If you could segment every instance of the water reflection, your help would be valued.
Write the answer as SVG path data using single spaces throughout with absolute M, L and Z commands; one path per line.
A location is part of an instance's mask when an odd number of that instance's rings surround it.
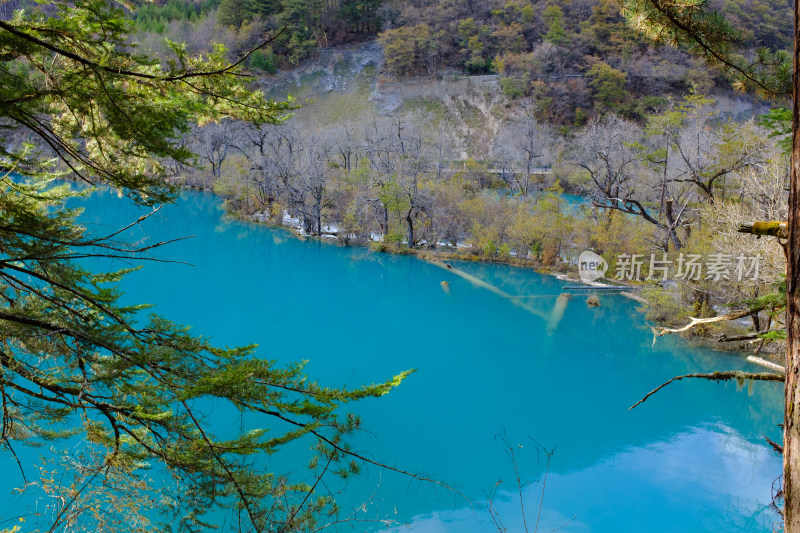
M 771 531 L 778 517 L 764 502 L 769 502 L 769 488 L 774 479 L 774 458 L 764 447 L 754 445 L 730 428 L 720 425 L 688 429 L 668 440 L 628 448 L 584 469 L 550 475 L 543 495 L 541 482 L 524 488 L 522 499 L 528 531 L 534 531 L 539 505 L 544 503 L 538 531 L 550 532 L 557 528 L 572 532 L 627 531 Z M 497 529 L 484 504 L 483 508 L 444 509 L 416 516 L 407 524 L 381 531 L 424 533 L 451 531 L 483 533 Z M 508 489 L 497 493 L 493 503 L 496 513 L 509 531 L 524 531 L 520 497 L 514 485 L 513 472 L 508 472 L 502 483 Z

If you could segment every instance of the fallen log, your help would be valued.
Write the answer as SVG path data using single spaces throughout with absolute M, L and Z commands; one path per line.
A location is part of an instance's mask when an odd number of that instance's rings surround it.
M 657 337 L 667 334 L 682 333 L 687 331 L 698 325 L 735 320 L 757 313 L 765 307 L 756 308 L 743 310 L 734 312 L 729 314 L 706 318 L 701 318 L 689 317 L 691 323 L 679 328 L 656 327 L 650 326 L 653 336 L 653 348 L 655 345 Z
M 780 373 L 785 373 L 785 368 L 782 366 L 773 362 L 754 356 L 748 356 L 747 361 L 770 369 Z

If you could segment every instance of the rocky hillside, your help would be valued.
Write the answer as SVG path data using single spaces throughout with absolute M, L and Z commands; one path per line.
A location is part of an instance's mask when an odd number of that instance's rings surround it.
M 530 105 L 535 104 L 535 98 L 510 98 L 503 89 L 503 76 L 495 74 L 470 75 L 460 74 L 443 74 L 398 78 L 386 66 L 386 59 L 381 47 L 375 42 L 321 50 L 317 56 L 298 67 L 261 78 L 264 89 L 278 100 L 290 95 L 303 105 L 296 113 L 294 120 L 308 125 L 346 128 L 362 128 L 376 117 L 411 114 L 426 115 L 447 125 L 458 140 L 460 158 L 493 156 L 504 123 L 526 114 Z M 768 105 L 751 97 L 723 89 L 713 90 L 714 111 L 721 120 L 745 120 L 768 110 Z M 561 132 L 569 134 L 572 128 L 563 128 Z

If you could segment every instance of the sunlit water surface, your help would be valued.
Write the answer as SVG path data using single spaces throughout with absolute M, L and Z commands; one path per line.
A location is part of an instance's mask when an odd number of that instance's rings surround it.
M 371 467 L 348 483 L 339 497 L 343 517 L 380 518 L 388 522 L 346 522 L 339 531 L 488 532 L 499 530 L 485 510 L 486 496 L 492 494 L 496 513 L 508 531 L 524 531 L 522 507 L 528 530 L 586 532 L 630 532 L 771 531 L 778 518 L 770 508 L 772 483 L 780 473 L 780 458 L 764 443 L 763 434 L 779 441 L 782 388 L 769 382 L 744 386 L 692 380 L 673 384 L 633 411 L 627 409 L 648 391 L 674 375 L 724 369 L 757 369 L 736 355 L 697 348 L 678 338 L 654 339 L 635 303 L 621 296 L 600 294 L 601 306 L 591 310 L 582 295 L 568 301 L 562 318 L 552 316 L 564 282 L 528 270 L 499 265 L 457 263 L 460 269 L 491 284 L 514 298 L 507 298 L 422 260 L 292 237 L 287 231 L 225 219 L 218 199 L 202 193 L 187 193 L 127 235 L 145 244 L 190 235 L 195 237 L 162 248 L 157 256 L 193 264 L 150 263 L 124 280 L 124 303 L 153 303 L 160 315 L 191 326 L 221 346 L 258 342 L 262 356 L 284 362 L 307 360 L 307 373 L 326 386 L 349 386 L 382 381 L 404 369 L 419 369 L 391 394 L 353 406 L 368 431 L 355 438 L 355 447 L 383 462 L 445 481 L 471 500 L 471 505 L 454 492 Z M 81 220 L 99 234 L 133 222 L 144 211 L 108 193 L 98 193 L 84 202 L 86 211 Z M 308 454 L 286 456 L 275 470 L 301 470 Z M 524 487 L 520 494 L 504 440 L 515 450 Z M 229 412 L 212 413 L 220 427 L 240 424 Z M 16 465 L 6 461 L 6 485 L 20 482 Z M 124 265 L 103 260 L 91 267 L 112 271 Z M 543 492 L 546 458 L 540 447 L 554 451 Z M 15 512 L 29 502 L 12 497 Z M 449 281 L 449 294 L 440 282 Z

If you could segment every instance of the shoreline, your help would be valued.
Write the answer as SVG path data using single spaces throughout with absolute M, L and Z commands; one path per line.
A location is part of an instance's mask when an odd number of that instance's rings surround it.
M 223 215 L 239 221 L 287 231 L 295 238 L 303 240 L 311 239 L 344 247 L 359 247 L 388 254 L 413 256 L 422 261 L 438 266 L 448 260 L 468 262 L 497 264 L 527 269 L 542 275 L 551 276 L 565 282 L 576 283 L 590 287 L 606 288 L 626 287 L 637 289 L 637 285 L 614 283 L 604 283 L 599 281 L 585 282 L 567 268 L 560 270 L 552 270 L 539 267 L 532 260 L 515 257 L 499 259 L 487 258 L 456 249 L 428 248 L 411 248 L 384 243 L 380 241 L 341 243 L 334 231 L 320 235 L 307 234 L 303 231 L 298 220 L 292 217 L 284 216 L 280 224 L 260 213 L 249 215 L 227 209 L 224 205 L 224 199 L 212 190 L 196 187 L 180 187 L 184 190 L 209 194 L 223 201 Z M 710 336 L 698 337 L 688 337 L 680 334 L 680 337 L 694 345 L 701 345 L 716 351 L 737 354 L 752 364 L 773 370 L 780 365 L 762 357 L 743 346 L 727 346 Z M 631 291 L 621 290 L 618 294 L 628 299 L 644 305 L 651 305 L 647 300 Z
M 621 283 L 603 283 L 598 281 L 588 282 L 582 280 L 571 272 L 575 267 L 554 270 L 543 268 L 530 259 L 513 256 L 504 258 L 488 258 L 467 252 L 470 247 L 456 248 L 449 245 L 434 248 L 398 246 L 380 241 L 355 241 L 347 243 L 338 242 L 338 233 L 329 229 L 320 235 L 309 234 L 304 231 L 297 220 L 285 214 L 280 224 L 260 213 L 249 215 L 225 209 L 225 214 L 234 219 L 289 231 L 295 238 L 316 240 L 346 247 L 362 247 L 376 251 L 399 255 L 412 255 L 427 261 L 455 260 L 469 262 L 498 264 L 532 270 L 536 273 L 555 277 L 562 281 L 584 285 L 605 288 L 627 287 L 633 289 L 638 286 Z M 626 291 L 619 293 L 642 303 L 648 303 L 644 299 Z M 213 191 L 205 189 L 188 189 L 195 191 L 217 195 Z

